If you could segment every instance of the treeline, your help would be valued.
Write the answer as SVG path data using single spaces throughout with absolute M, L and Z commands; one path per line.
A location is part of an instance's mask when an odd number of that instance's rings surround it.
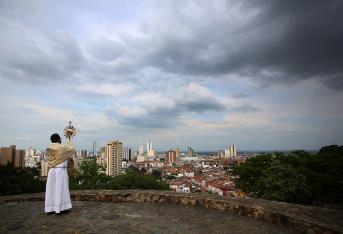
M 272 200 L 295 203 L 306 204 L 334 204 L 343 205 L 343 146 L 332 145 L 323 147 L 314 155 L 304 151 L 297 151 L 287 154 L 281 153 L 265 154 L 250 158 L 244 163 L 234 169 L 233 174 L 237 176 L 236 183 L 236 187 L 239 188 L 253 196 Z
M 126 173 L 116 177 L 112 177 L 102 173 L 102 169 L 95 161 L 83 162 L 82 163 L 77 171 L 68 169 L 70 189 L 78 190 L 85 189 L 110 189 L 114 190 L 131 189 L 169 190 L 169 185 L 160 181 L 161 173 L 157 171 L 153 171 L 153 175 L 146 175 L 144 170 L 139 170 L 133 167 L 129 168 Z M 45 191 L 46 181 L 41 180 L 39 175 L 40 173 L 38 169 L 34 168 L 17 168 L 10 164 L 5 165 L 0 165 L 0 195 L 9 195 L 29 193 L 43 192 Z
M 153 175 L 146 175 L 144 170 L 139 171 L 136 167 L 131 167 L 125 172 L 127 173 L 114 177 L 112 177 L 102 173 L 103 169 L 102 167 L 96 164 L 95 160 L 93 161 L 85 161 L 80 165 L 78 170 L 70 173 L 70 188 L 75 190 L 88 189 L 108 189 L 112 190 L 133 189 L 140 189 L 165 190 L 169 190 L 169 185 L 160 181 L 160 173 L 153 173 Z
M 35 168 L 17 168 L 13 166 L 10 162 L 6 165 L 0 165 L 0 195 L 7 195 L 27 193 L 32 193 L 41 192 L 45 191 L 45 182 L 39 179 L 39 170 Z

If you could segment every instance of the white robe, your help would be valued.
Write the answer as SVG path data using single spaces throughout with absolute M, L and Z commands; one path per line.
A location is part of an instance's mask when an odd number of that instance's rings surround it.
M 55 167 L 50 169 L 48 173 L 46 188 L 45 199 L 45 213 L 52 212 L 59 213 L 64 210 L 71 209 L 72 207 L 69 189 L 69 181 L 67 169 L 67 160 L 60 164 Z

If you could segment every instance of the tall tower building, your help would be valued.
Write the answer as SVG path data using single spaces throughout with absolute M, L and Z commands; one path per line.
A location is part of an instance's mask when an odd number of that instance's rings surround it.
M 167 164 L 173 163 L 176 162 L 176 151 L 173 151 L 171 148 L 170 150 L 166 152 L 166 156 L 165 160 Z
M 93 157 L 96 157 L 97 155 L 97 151 L 96 146 L 97 148 L 96 143 L 98 142 L 94 141 L 93 141 L 92 145 L 93 149 Z
M 25 166 L 25 150 L 16 150 L 15 153 L 15 160 L 14 164 L 16 168 L 17 167 L 24 168 Z
M 225 157 L 227 158 L 231 157 L 231 149 L 225 149 L 224 152 Z
M 139 156 L 142 156 L 144 153 L 144 147 L 142 143 L 139 147 Z
M 0 164 L 4 165 L 8 164 L 6 163 L 8 162 L 14 165 L 15 163 L 16 150 L 16 146 L 14 145 L 9 146 L 11 147 L 1 147 L 0 150 Z
M 24 168 L 25 166 L 25 150 L 16 149 L 16 146 L 14 145 L 9 146 L 11 147 L 1 147 L 0 150 L 0 164 L 5 165 L 6 165 L 8 161 L 10 163 L 16 167 Z
M 154 151 L 152 147 L 152 143 L 153 142 L 149 141 L 147 143 L 147 157 L 150 158 L 154 157 L 155 155 Z
M 48 169 L 49 171 L 48 162 L 46 160 L 42 160 L 41 163 L 41 176 L 43 177 L 47 177 L 48 175 Z
M 77 157 L 81 157 L 86 158 L 88 154 L 88 151 L 86 150 L 80 149 L 77 153 Z
M 106 170 L 106 174 L 110 176 L 117 176 L 121 174 L 121 167 L 123 155 L 123 144 L 117 140 L 115 141 L 114 141 L 107 143 L 106 148 L 106 155 L 107 161 Z
M 132 153 L 133 151 L 131 147 L 124 147 L 124 154 L 123 159 L 128 160 L 126 161 L 131 161 L 132 159 Z
M 145 160 L 145 159 L 144 155 L 138 155 L 136 161 L 137 162 L 144 162 Z
M 194 150 L 190 147 L 188 147 L 188 157 L 194 157 Z
M 237 155 L 237 148 L 235 144 L 234 144 L 230 146 L 230 157 L 236 157 Z
M 176 148 L 176 157 L 178 158 L 180 155 L 180 149 L 178 148 Z
M 153 142 L 149 141 L 147 143 L 147 153 L 148 151 L 154 149 L 152 147 L 152 143 Z
M 96 161 L 97 159 L 97 164 L 103 166 L 105 169 L 106 167 L 106 159 L 107 161 L 106 152 L 106 148 L 108 147 L 104 146 L 101 146 L 100 149 L 100 154 L 97 158 Z

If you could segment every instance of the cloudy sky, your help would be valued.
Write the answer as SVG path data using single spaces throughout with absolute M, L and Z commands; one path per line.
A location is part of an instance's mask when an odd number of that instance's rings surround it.
M 75 141 L 78 148 L 90 149 L 93 139 L 101 145 L 112 139 L 119 139 L 127 146 L 136 147 L 150 139 L 157 150 L 179 147 L 183 150 L 189 145 L 196 150 L 214 150 L 227 148 L 231 144 L 237 144 L 239 150 L 269 150 L 316 149 L 329 144 L 343 144 L 343 2 L 338 0 L 232 1 L 228 0 L 198 1 L 177 0 L 171 1 L 73 1 L 1 0 L 0 5 L 0 147 L 15 144 L 22 149 L 31 146 L 44 149 L 49 142 L 50 135 L 55 132 L 61 133 L 70 119 L 79 131 Z

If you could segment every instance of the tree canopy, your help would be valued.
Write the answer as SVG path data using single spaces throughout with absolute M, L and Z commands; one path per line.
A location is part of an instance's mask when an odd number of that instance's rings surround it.
M 282 153 L 264 154 L 250 158 L 244 163 L 239 166 L 234 168 L 233 173 L 237 176 L 236 183 L 236 187 L 257 197 L 274 200 L 287 202 L 307 204 L 322 203 L 328 203 L 343 204 L 343 146 L 332 145 L 323 147 L 314 155 L 304 151 L 297 151 L 287 154 Z
M 35 168 L 15 168 L 12 164 L 8 163 L 7 165 L 0 165 L 0 195 L 8 195 L 17 194 L 30 193 L 41 192 L 45 190 L 45 182 L 40 180 L 39 179 L 39 170 Z
M 102 167 L 96 164 L 95 160 L 93 161 L 86 161 L 82 162 L 75 174 L 70 176 L 70 187 L 73 189 L 111 189 L 115 190 L 122 189 L 145 189 L 164 190 L 168 190 L 169 186 L 166 184 L 157 180 L 154 176 L 150 175 L 145 175 L 139 172 L 133 167 L 129 168 L 126 172 L 127 173 L 114 177 L 109 176 L 103 173 Z

